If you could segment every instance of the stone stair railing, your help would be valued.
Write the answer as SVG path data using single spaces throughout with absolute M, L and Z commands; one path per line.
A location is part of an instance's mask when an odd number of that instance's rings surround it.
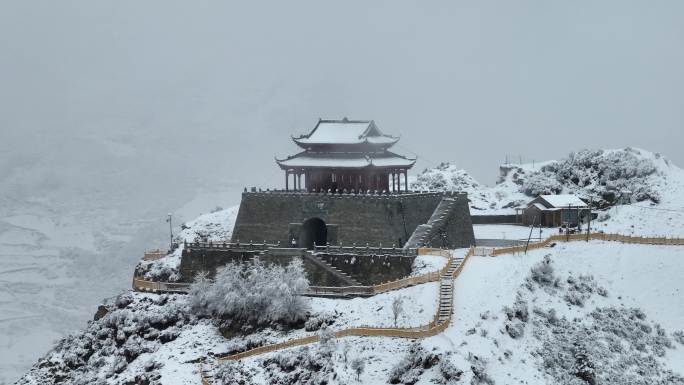
M 362 284 L 348 274 L 342 271 L 338 268 L 329 263 L 323 258 L 316 254 L 306 253 L 305 257 L 310 261 L 332 275 L 346 284 L 350 286 L 362 286 Z
M 411 236 L 410 236 L 405 245 L 405 248 L 416 248 L 430 243 L 430 241 L 435 237 L 435 232 L 440 230 L 445 224 L 451 210 L 452 210 L 456 207 L 457 199 L 450 197 L 444 197 L 435 209 L 427 223 L 418 226 Z

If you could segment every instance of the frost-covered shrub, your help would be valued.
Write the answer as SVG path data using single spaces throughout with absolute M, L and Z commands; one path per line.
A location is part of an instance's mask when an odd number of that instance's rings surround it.
M 337 314 L 326 312 L 324 313 L 317 314 L 308 318 L 305 323 L 305 331 L 316 331 L 320 329 L 323 324 L 329 326 L 334 324 L 337 316 Z
M 438 369 L 440 376 L 437 380 L 437 383 L 444 385 L 450 385 L 458 383 L 463 375 L 463 371 L 459 369 L 450 361 L 445 357 L 439 362 Z
M 304 271 L 302 261 L 297 258 L 284 268 L 278 265 L 265 265 L 257 259 L 249 264 L 230 264 L 219 270 L 214 281 L 210 282 L 205 277 L 198 277 L 190 288 L 188 299 L 193 313 L 227 319 L 237 324 L 254 326 L 275 324 L 294 325 L 304 321 L 309 307 L 307 300 L 299 295 L 307 290 L 309 284 Z
M 550 286 L 554 284 L 555 280 L 554 272 L 550 256 L 548 254 L 544 256 L 543 260 L 532 267 L 530 273 L 530 277 L 533 281 L 542 286 Z
M 397 384 L 412 385 L 419 381 L 420 377 L 426 369 L 430 369 L 440 361 L 440 357 L 432 353 L 426 352 L 424 348 L 418 343 L 414 343 L 409 348 L 407 353 L 390 371 L 388 382 L 391 384 Z
M 20 383 L 57 384 L 55 383 L 84 384 L 100 383 L 102 378 L 107 378 L 112 383 L 160 384 L 160 377 L 158 373 L 161 363 L 147 360 L 144 364 L 132 366 L 132 363 L 145 354 L 157 351 L 162 345 L 176 338 L 180 333 L 181 328 L 196 323 L 196 319 L 187 314 L 184 296 L 169 295 L 162 301 L 137 292 L 118 296 L 104 305 L 109 311 L 96 321 L 89 322 L 86 329 L 61 340 L 49 354 L 42 358 Z
M 291 384 L 304 385 L 321 385 L 329 383 L 330 377 L 334 370 L 334 366 L 330 352 L 319 349 L 313 349 L 305 347 L 294 351 L 287 351 L 278 353 L 271 357 L 264 359 L 261 363 L 267 380 L 269 384 L 280 384 L 287 385 Z
M 541 195 L 557 194 L 561 192 L 563 188 L 561 184 L 551 172 L 545 171 L 547 172 L 540 172 L 529 175 L 523 182 L 520 191 L 529 196 L 534 197 Z
M 585 321 L 560 319 L 550 324 L 543 312 L 534 312 L 535 318 L 533 322 L 535 330 L 534 336 L 542 342 L 536 354 L 542 358 L 542 370 L 560 384 L 649 384 L 653 383 L 684 384 L 684 378 L 664 369 L 662 363 L 655 358 L 666 355 L 666 350 L 672 348 L 672 344 L 663 329 L 657 325 L 651 325 L 646 322 L 644 313 L 637 309 L 607 307 L 594 309 Z
M 323 324 L 320 329 L 319 334 L 319 345 L 321 350 L 327 352 L 331 354 L 336 348 L 336 338 L 335 334 L 333 330 L 327 327 L 327 325 Z
M 564 296 L 565 301 L 572 305 L 583 307 L 586 301 L 595 293 L 603 296 L 607 296 L 607 291 L 605 288 L 598 286 L 593 276 L 580 275 L 578 278 L 571 276 L 568 277 L 566 281 L 568 285 L 568 290 Z
M 426 190 L 435 191 L 469 191 L 480 187 L 481 185 L 465 171 L 456 167 L 448 163 L 442 163 L 435 168 L 425 170 L 417 176 L 416 180 L 409 185 L 412 190 L 422 191 Z
M 650 200 L 656 203 L 660 201 L 660 196 L 649 181 L 650 177 L 657 172 L 656 164 L 650 159 L 644 156 L 637 150 L 630 148 L 615 151 L 593 150 L 584 150 L 571 154 L 565 159 L 543 166 L 540 170 L 526 176 L 519 191 L 534 197 L 540 194 L 556 194 L 562 191 L 587 196 L 593 197 L 594 203 L 600 207 L 605 207 L 618 203 L 618 198 L 625 198 L 619 196 L 618 191 L 628 191 L 628 199 L 632 201 L 639 201 Z
M 130 293 L 123 293 L 116 297 L 115 301 L 115 305 L 120 309 L 127 307 L 127 306 L 133 302 L 133 299 Z
M 584 306 L 585 298 L 583 294 L 573 290 L 569 290 L 564 296 L 564 300 L 565 298 L 566 302 L 572 305 L 582 307 Z
M 470 361 L 470 368 L 473 375 L 471 382 L 472 385 L 494 385 L 495 383 L 493 379 L 489 375 L 487 372 L 487 361 L 484 359 L 469 353 L 468 358 L 469 363 Z
M 227 360 L 219 363 L 215 367 L 212 374 L 214 383 L 224 385 L 251 385 L 255 383 L 252 380 L 254 374 L 246 368 L 242 362 L 238 361 Z
M 595 367 L 591 359 L 587 350 L 584 346 L 583 341 L 579 340 L 574 343 L 572 352 L 575 360 L 574 375 L 585 382 L 590 385 L 596 385 L 596 374 Z
M 356 373 L 357 381 L 360 380 L 360 375 L 364 372 L 365 366 L 365 361 L 361 358 L 356 358 L 352 360 L 350 364 L 350 368 Z
M 529 316 L 528 307 L 527 303 L 521 294 L 518 292 L 515 303 L 512 307 L 505 307 L 504 310 L 509 321 L 517 319 L 524 323 L 528 321 Z
M 675 331 L 673 334 L 673 339 L 680 344 L 684 345 L 684 332 L 682 331 Z
M 516 339 L 521 338 L 524 334 L 524 324 L 520 321 L 514 321 L 512 322 L 507 322 L 505 325 L 505 329 L 507 333 L 511 338 Z
M 553 325 L 557 325 L 559 321 L 555 309 L 550 309 L 547 311 L 543 311 L 542 309 L 536 308 L 533 311 L 535 315 L 539 316 L 540 317 L 545 320 L 548 324 Z

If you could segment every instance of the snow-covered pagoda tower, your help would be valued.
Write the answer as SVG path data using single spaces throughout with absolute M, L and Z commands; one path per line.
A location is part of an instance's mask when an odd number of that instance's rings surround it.
M 408 190 L 407 172 L 414 164 L 416 160 L 388 151 L 400 138 L 383 134 L 373 121 L 349 120 L 345 118 L 341 120 L 320 120 L 309 134 L 291 138 L 304 151 L 283 159 L 276 159 L 277 164 L 285 171 L 286 180 L 285 187 L 287 191 L 292 187 L 296 190 L 317 191 L 349 192 L 368 191 L 382 191 L 399 192 Z

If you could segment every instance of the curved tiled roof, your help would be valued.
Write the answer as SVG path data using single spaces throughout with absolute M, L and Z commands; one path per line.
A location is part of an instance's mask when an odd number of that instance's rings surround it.
M 402 168 L 409 168 L 413 166 L 416 160 L 408 158 L 389 152 L 375 154 L 357 153 L 316 153 L 306 151 L 284 159 L 275 159 L 280 167 L 285 169 L 290 168 L 353 168 L 378 167 L 389 168 L 393 167 Z
M 388 147 L 397 142 L 399 138 L 384 134 L 379 129 L 372 120 L 368 121 L 364 120 L 349 120 L 345 118 L 341 120 L 320 120 L 310 133 L 293 139 L 299 146 L 320 145 L 353 145 L 366 143 Z

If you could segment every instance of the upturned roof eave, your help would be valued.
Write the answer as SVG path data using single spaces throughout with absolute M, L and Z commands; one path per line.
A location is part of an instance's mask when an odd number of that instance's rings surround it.
M 396 144 L 401 138 L 388 135 L 384 135 L 381 137 L 390 139 L 386 142 L 375 142 L 369 141 L 369 138 L 378 138 L 376 137 L 364 137 L 359 139 L 359 141 L 351 143 L 327 142 L 308 142 L 309 137 L 305 136 L 296 137 L 292 136 L 291 138 L 295 144 L 304 149 L 308 148 L 312 146 L 354 146 L 366 144 L 372 146 L 384 148 L 389 148 Z

